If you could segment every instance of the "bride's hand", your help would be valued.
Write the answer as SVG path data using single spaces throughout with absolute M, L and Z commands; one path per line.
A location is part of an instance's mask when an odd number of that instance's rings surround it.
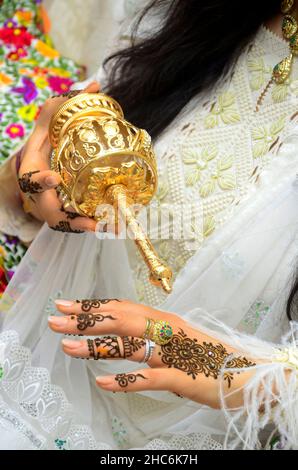
M 70 232 L 95 231 L 96 222 L 86 217 L 79 216 L 74 212 L 65 212 L 59 199 L 56 192 L 56 188 L 61 180 L 60 175 L 50 170 L 50 161 L 51 145 L 49 139 L 48 132 L 51 119 L 60 105 L 64 103 L 68 98 L 63 96 L 58 96 L 47 100 L 42 109 L 35 127 L 22 152 L 20 165 L 18 171 L 17 178 L 25 208 L 29 213 L 39 220 L 47 222 L 49 227 L 57 231 Z M 81 92 L 94 93 L 99 91 L 99 84 L 94 82 Z
M 100 338 L 75 340 L 64 339 L 62 343 L 64 352 L 73 357 L 87 359 L 103 359 L 107 360 L 124 359 L 135 362 L 144 362 L 145 357 L 151 356 L 147 362 L 150 367 L 137 370 L 132 373 L 125 373 L 97 378 L 97 385 L 106 391 L 117 392 L 132 392 L 146 390 L 162 390 L 172 392 L 182 397 L 216 408 L 220 407 L 220 388 L 221 378 L 224 392 L 234 392 L 227 401 L 228 406 L 234 407 L 242 405 L 242 393 L 237 391 L 253 374 L 252 370 L 234 374 L 230 373 L 221 374 L 221 368 L 225 365 L 230 368 L 249 367 L 255 364 L 240 355 L 227 359 L 229 355 L 237 352 L 228 346 L 194 328 L 176 315 L 124 300 L 94 299 L 93 300 L 71 301 L 56 300 L 57 309 L 65 316 L 50 316 L 49 321 L 50 328 L 58 333 L 74 335 L 101 336 Z M 162 345 L 156 344 L 150 354 L 151 343 L 143 339 L 147 327 L 162 319 L 163 325 L 170 337 L 169 343 Z M 150 328 L 149 336 L 155 332 Z M 160 335 L 154 340 L 160 342 Z M 148 318 L 151 322 L 148 326 Z

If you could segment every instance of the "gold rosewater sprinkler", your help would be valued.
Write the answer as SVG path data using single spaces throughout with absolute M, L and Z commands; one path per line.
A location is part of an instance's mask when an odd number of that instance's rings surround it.
M 102 220 L 98 215 L 98 207 L 105 205 L 112 205 L 116 213 L 121 215 L 150 271 L 150 281 L 155 285 L 162 287 L 167 294 L 171 292 L 172 271 L 165 263 L 161 261 L 152 244 L 135 217 L 135 213 L 131 206 L 135 204 L 144 206 L 149 204 L 157 188 L 157 174 L 156 161 L 149 134 L 145 131 L 134 126 L 125 120 L 123 112 L 119 104 L 113 99 L 105 94 L 99 93 L 90 94 L 82 93 L 70 99 L 59 107 L 50 124 L 50 138 L 53 149 L 52 158 L 52 169 L 61 175 L 62 181 L 58 189 L 65 208 L 72 208 L 82 216 L 87 216 L 96 220 Z

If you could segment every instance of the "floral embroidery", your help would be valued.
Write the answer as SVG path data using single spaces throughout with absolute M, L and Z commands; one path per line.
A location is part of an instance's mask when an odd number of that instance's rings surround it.
M 123 447 L 128 445 L 128 439 L 127 432 L 124 427 L 123 423 L 117 417 L 113 417 L 112 424 L 112 433 L 115 440 L 119 448 L 123 448 Z
M 11 139 L 14 139 L 24 137 L 25 133 L 25 129 L 24 128 L 21 124 L 13 123 L 6 128 L 6 132 Z
M 14 273 L 17 267 L 20 262 L 26 251 L 26 247 L 15 237 L 6 236 L 0 233 L 0 298 L 3 293 Z
M 63 295 L 62 291 L 58 291 L 58 292 L 53 295 L 54 296 L 49 297 L 47 304 L 44 310 L 48 317 L 56 314 L 57 313 L 57 309 L 55 304 L 55 300 L 57 299 L 61 299 L 63 296 Z
M 204 218 L 203 230 L 203 234 L 205 238 L 211 235 L 214 231 L 216 226 L 216 222 L 214 217 L 212 216 L 208 216 Z
M 58 450 L 68 450 L 65 448 L 66 442 L 66 440 L 58 439 L 59 438 L 55 439 L 55 446 L 56 446 Z
M 269 306 L 262 300 L 257 300 L 250 308 L 248 312 L 245 316 L 243 322 L 244 325 L 249 328 L 249 331 L 254 332 L 255 332 L 257 328 L 268 314 L 270 311 L 270 306 Z
M 245 263 L 238 252 L 230 252 L 226 251 L 222 253 L 221 259 L 223 267 L 225 272 L 228 277 L 232 279 L 236 279 L 240 277 L 244 273 Z
M 201 178 L 202 172 L 208 168 L 208 162 L 212 161 L 217 156 L 218 152 L 218 148 L 215 146 L 208 146 L 201 149 L 186 148 L 183 152 L 183 162 L 187 165 L 192 165 L 192 169 L 187 172 L 186 177 L 186 182 L 187 186 L 192 186 L 199 182 Z
M 250 79 L 250 86 L 253 91 L 258 91 L 261 87 L 265 85 L 268 80 L 269 80 L 272 73 L 272 68 L 268 66 L 265 66 L 264 61 L 262 57 L 254 57 L 252 54 L 248 61 L 248 69 L 250 73 L 251 78 Z
M 20 108 L 17 113 L 24 121 L 31 122 L 35 119 L 39 108 L 34 104 L 30 104 L 32 105 L 27 105 Z
M 268 126 L 262 126 L 256 127 L 252 129 L 253 153 L 254 158 L 259 158 L 267 154 L 277 144 L 280 135 L 285 126 L 285 117 L 280 117 L 279 119 Z
M 205 119 L 205 128 L 213 128 L 219 125 L 221 122 L 226 125 L 234 124 L 240 121 L 240 115 L 238 111 L 236 106 L 236 102 L 234 94 L 230 92 L 220 94 L 216 102 L 212 104 L 211 109 L 209 115 Z
M 0 126 L 0 163 L 10 156 L 31 131 L 38 116 L 42 105 L 53 93 L 63 93 L 69 91 L 72 84 L 82 78 L 82 69 L 70 60 L 63 57 L 52 47 L 41 22 L 40 3 L 34 0 L 3 0 L 0 10 L 0 90 L 6 97 L 2 100 Z
M 82 70 L 70 60 L 60 56 L 59 52 L 52 48 L 43 28 L 41 21 L 40 6 L 41 2 L 37 0 L 3 0 L 0 9 L 0 92 L 2 96 L 0 119 L 0 164 L 15 151 L 30 133 L 39 114 L 43 103 L 54 93 L 66 92 L 74 82 L 82 78 Z M 13 237 L 7 237 L 0 233 L 0 298 L 26 251 L 26 247 L 17 239 Z
M 217 166 L 211 173 L 208 179 L 201 186 L 199 192 L 201 197 L 205 198 L 212 194 L 215 190 L 217 186 L 223 190 L 230 190 L 236 188 L 236 179 L 234 174 L 228 171 L 233 167 L 234 161 L 234 156 L 224 156 L 217 162 Z
M 211 167 L 210 162 L 214 161 L 218 155 L 218 149 L 216 145 L 212 145 L 201 148 L 203 149 L 196 149 L 192 147 L 186 147 L 182 153 L 183 162 L 187 165 L 191 165 L 191 169 L 186 172 L 186 186 L 193 186 L 199 182 L 208 169 L 209 174 L 202 184 L 199 191 L 201 197 L 205 198 L 214 192 L 217 186 L 223 190 L 229 190 L 235 188 L 236 182 L 234 174 L 226 171 L 232 168 L 234 161 L 234 156 L 223 156 L 217 160 L 216 166 Z

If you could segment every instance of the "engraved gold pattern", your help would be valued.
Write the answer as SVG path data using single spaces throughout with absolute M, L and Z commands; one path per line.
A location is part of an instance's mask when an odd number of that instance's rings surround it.
M 139 129 L 124 119 L 123 111 L 118 103 L 107 95 L 98 93 L 94 94 L 80 94 L 64 103 L 53 117 L 50 127 L 50 139 L 54 150 L 52 154 L 52 169 L 61 175 L 62 181 L 59 187 L 60 196 L 65 208 L 73 207 L 77 213 L 102 221 L 102 216 L 98 215 L 98 207 L 109 204 L 114 207 L 116 215 L 120 214 L 127 226 L 150 271 L 150 279 L 152 283 L 163 288 L 165 292 L 170 293 L 172 274 L 171 269 L 163 262 L 159 258 L 150 241 L 143 231 L 129 205 L 136 204 L 144 206 L 150 202 L 157 189 L 157 172 L 156 161 L 151 142 L 151 138 L 145 130 Z

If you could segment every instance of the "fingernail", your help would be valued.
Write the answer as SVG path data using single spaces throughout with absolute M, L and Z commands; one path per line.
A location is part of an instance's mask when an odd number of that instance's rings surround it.
M 70 307 L 74 305 L 74 303 L 75 302 L 66 300 L 58 299 L 56 301 L 55 299 L 55 304 L 58 305 L 64 306 L 66 307 Z
M 50 176 L 46 178 L 45 177 L 45 182 L 48 187 L 54 187 L 58 185 L 59 183 L 59 181 L 54 176 Z
M 107 376 L 103 377 L 98 377 L 96 378 L 96 382 L 100 385 L 112 385 L 113 383 L 113 379 L 110 377 L 106 377 Z
M 73 349 L 77 349 L 81 347 L 81 345 L 80 341 L 76 341 L 65 339 L 63 339 L 62 342 L 62 344 L 68 348 Z
M 48 316 L 48 320 L 52 325 L 59 326 L 64 326 L 68 323 L 68 319 L 67 318 L 51 316 L 49 318 Z

